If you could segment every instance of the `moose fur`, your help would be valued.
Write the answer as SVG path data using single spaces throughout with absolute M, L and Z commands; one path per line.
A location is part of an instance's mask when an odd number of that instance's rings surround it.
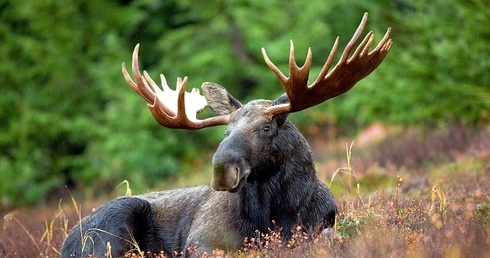
M 226 137 L 221 143 L 213 157 L 213 173 L 210 185 L 151 193 L 137 196 L 117 198 L 100 207 L 74 227 L 64 242 L 62 249 L 62 257 L 76 257 L 92 255 L 103 257 L 110 250 L 112 255 L 118 257 L 135 248 L 135 242 L 140 250 L 155 253 L 164 252 L 168 255 L 188 255 L 188 248 L 197 248 L 197 254 L 210 253 L 216 249 L 231 251 L 241 248 L 244 237 L 252 237 L 258 232 L 268 233 L 271 229 L 280 228 L 282 237 L 286 241 L 290 238 L 297 225 L 301 225 L 304 230 L 313 234 L 333 225 L 335 220 L 336 206 L 329 188 L 317 178 L 309 145 L 294 125 L 287 120 L 287 114 L 272 117 L 263 111 L 268 107 L 289 101 L 285 95 L 274 101 L 258 100 L 242 105 L 222 87 L 211 83 L 205 83 L 202 87 L 209 106 L 217 115 L 230 114 L 230 119 L 225 133 Z

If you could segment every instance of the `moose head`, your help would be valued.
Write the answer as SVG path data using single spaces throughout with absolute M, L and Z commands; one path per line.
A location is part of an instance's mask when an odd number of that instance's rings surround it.
M 187 78 L 178 78 L 175 92 L 168 87 L 165 77 L 161 75 L 162 89 L 151 79 L 147 72 L 140 73 L 138 58 L 139 44 L 135 47 L 132 60 L 133 81 L 123 62 L 122 71 L 128 85 L 147 102 L 151 113 L 157 122 L 168 128 L 195 130 L 211 126 L 226 125 L 225 138 L 220 144 L 213 157 L 213 173 L 210 185 L 144 194 L 137 196 L 117 198 L 100 207 L 74 227 L 62 246 L 62 256 L 96 255 L 101 257 L 107 253 L 107 242 L 111 243 L 112 255 L 121 256 L 135 245 L 126 240 L 131 238 L 142 250 L 189 255 L 188 248 L 197 246 L 198 254 L 218 249 L 233 250 L 241 247 L 244 238 L 251 237 L 258 232 L 265 233 L 275 227 L 280 227 L 283 239 L 287 241 L 298 224 L 313 234 L 335 223 L 336 204 L 328 187 L 317 178 L 309 145 L 302 135 L 287 119 L 288 114 L 309 108 L 346 92 L 380 65 L 392 45 L 389 29 L 373 51 L 369 51 L 374 39 L 374 34 L 370 31 L 353 51 L 367 22 L 367 12 L 356 31 L 344 50 L 337 64 L 331 69 L 338 46 L 338 37 L 316 81 L 309 85 L 308 80 L 313 55 L 309 49 L 304 66 L 298 67 L 294 57 L 294 47 L 291 40 L 289 63 L 289 76 L 284 75 L 272 62 L 262 48 L 262 53 L 266 63 L 279 80 L 286 93 L 274 100 L 255 100 L 243 105 L 222 87 L 216 84 L 207 82 L 202 85 L 203 97 L 196 89 L 186 92 Z M 198 120 L 197 114 L 207 107 L 211 108 L 216 116 Z M 81 241 L 90 237 L 92 241 Z

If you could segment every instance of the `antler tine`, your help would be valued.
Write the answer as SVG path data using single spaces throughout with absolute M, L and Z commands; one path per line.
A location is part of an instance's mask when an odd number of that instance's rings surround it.
M 311 68 L 311 64 L 312 56 L 311 48 L 308 49 L 307 56 L 303 65 L 304 66 L 299 67 L 295 59 L 294 44 L 291 39 L 290 44 L 289 68 L 290 78 L 286 77 L 273 63 L 268 57 L 264 48 L 260 49 L 262 50 L 263 57 L 266 63 L 273 72 L 278 78 L 284 90 L 288 97 L 290 102 L 294 101 L 295 97 L 296 96 L 307 89 L 307 84 L 309 72 Z M 276 110 L 281 110 L 282 112 L 286 112 L 290 111 L 290 105 L 279 105 L 272 107 Z
M 311 69 L 311 65 L 312 55 L 311 48 L 308 49 L 307 56 L 304 63 L 302 67 L 298 67 L 298 66 L 295 60 L 294 53 L 294 45 L 292 39 L 290 42 L 290 59 L 289 63 L 290 69 L 290 78 L 294 78 L 294 80 L 290 80 L 288 84 L 294 84 L 286 90 L 287 95 L 291 97 L 290 101 L 294 101 L 294 97 L 307 89 L 308 78 L 310 69 Z
M 363 16 L 363 17 L 360 23 L 353 36 L 346 46 L 342 55 L 339 61 L 339 63 L 345 62 L 347 59 L 350 52 L 357 42 L 362 34 L 363 31 L 367 23 L 368 13 L 366 12 Z M 364 41 L 360 44 L 364 43 Z
M 288 80 L 288 79 L 274 64 L 269 58 L 266 53 L 266 52 L 265 48 L 261 48 L 262 54 L 264 59 L 266 63 L 274 74 L 278 77 L 279 81 L 282 83 Z M 293 56 L 294 54 L 294 49 L 293 51 Z
M 149 103 L 153 103 L 155 95 L 148 87 L 147 83 L 143 79 L 139 71 L 139 59 L 138 61 L 139 44 L 137 44 L 133 52 L 132 59 L 132 69 L 133 75 L 136 81 L 135 83 L 131 78 L 125 66 L 124 61 L 122 64 L 122 72 L 124 76 L 126 81 L 131 88 L 141 96 Z
M 141 74 L 139 69 L 138 58 L 139 44 L 137 44 L 133 52 L 132 65 L 134 80 L 130 77 L 125 67 L 125 63 L 122 64 L 122 72 L 128 85 L 144 99 L 148 102 L 148 107 L 152 115 L 158 123 L 168 128 L 189 129 L 199 129 L 211 126 L 224 125 L 228 123 L 229 115 L 217 116 L 201 120 L 195 117 L 197 113 L 204 109 L 207 105 L 204 97 L 199 94 L 199 91 L 194 90 L 190 93 L 186 92 L 186 86 L 188 81 L 188 77 L 184 77 L 183 81 L 179 76 L 177 79 L 176 91 L 171 90 L 168 86 L 165 77 L 161 75 L 163 90 L 153 81 L 146 71 Z M 185 103 L 185 95 L 194 95 L 193 98 L 198 98 L 199 102 L 204 102 L 204 104 L 194 103 Z M 174 99 L 176 97 L 176 104 Z
M 326 77 L 327 74 L 334 60 L 335 54 L 338 48 L 339 38 L 340 37 L 337 37 L 332 48 L 327 60 L 322 68 L 322 69 L 314 84 L 318 83 L 321 80 Z
M 389 38 L 391 34 L 391 27 L 389 27 L 386 32 L 384 36 L 380 42 L 377 46 L 370 54 L 372 53 L 379 52 L 384 52 L 385 54 L 385 56 L 390 49 L 392 45 L 392 40 Z
M 346 46 L 338 62 L 332 70 L 329 70 L 333 62 L 338 46 L 339 38 L 337 37 L 330 53 L 315 82 L 308 86 L 307 82 L 311 64 L 311 50 L 309 49 L 305 63 L 303 67 L 298 67 L 294 59 L 294 48 L 291 41 L 289 68 L 290 75 L 287 77 L 273 64 L 267 56 L 265 51 L 262 47 L 262 52 L 266 63 L 278 78 L 282 85 L 290 103 L 273 106 L 268 108 L 267 112 L 274 116 L 282 113 L 299 111 L 313 106 L 344 93 L 351 89 L 357 82 L 368 75 L 377 68 L 384 59 L 391 47 L 392 43 L 390 38 L 391 28 L 389 28 L 382 39 L 373 51 L 368 52 L 374 40 L 374 34 L 369 31 L 349 59 L 351 51 L 359 40 L 367 23 L 368 13 L 365 13 L 359 25 L 354 34 Z
M 183 120 L 187 118 L 186 111 L 185 100 L 184 100 L 186 85 L 187 87 L 188 78 L 186 75 L 183 80 L 179 77 L 177 78 L 176 89 L 177 91 L 178 89 L 178 99 L 177 103 L 179 112 L 177 114 L 178 119 Z

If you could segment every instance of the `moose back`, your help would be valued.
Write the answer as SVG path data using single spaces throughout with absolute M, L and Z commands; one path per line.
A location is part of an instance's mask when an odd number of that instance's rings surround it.
M 152 80 L 146 72 L 140 73 L 138 58 L 139 44 L 134 49 L 132 63 L 133 80 L 128 73 L 123 62 L 122 71 L 129 86 L 148 102 L 148 106 L 156 121 L 167 128 L 198 129 L 210 126 L 227 125 L 224 138 L 212 158 L 213 172 L 210 185 L 151 193 L 137 196 L 116 198 L 97 209 L 74 227 L 63 243 L 62 257 L 83 257 L 92 256 L 103 257 L 108 254 L 119 257 L 132 250 L 155 253 L 163 252 L 168 255 L 189 255 L 188 248 L 196 249 L 196 256 L 217 249 L 229 251 L 240 249 L 245 238 L 254 236 L 257 232 L 268 233 L 270 229 L 279 228 L 283 240 L 288 241 L 298 224 L 307 233 L 314 235 L 335 223 L 336 204 L 328 187 L 317 178 L 310 147 L 304 137 L 287 118 L 289 113 L 300 111 L 342 94 L 352 88 L 354 84 L 375 70 L 387 54 L 392 44 L 389 29 L 374 50 L 370 51 L 374 36 L 370 31 L 351 55 L 352 50 L 359 40 L 367 21 L 367 12 L 335 67 L 330 70 L 338 45 L 338 37 L 324 66 L 315 82 L 308 86 L 308 79 L 312 55 L 310 49 L 303 67 L 298 67 L 294 58 L 294 48 L 291 40 L 288 78 L 270 61 L 263 48 L 262 52 L 266 63 L 278 78 L 286 93 L 274 100 L 255 100 L 243 105 L 219 85 L 205 82 L 202 86 L 204 97 L 196 90 L 186 92 L 187 76 L 183 80 L 178 77 L 176 91 L 170 90 L 162 74 L 162 89 Z M 201 120 L 195 115 L 206 107 L 210 108 L 217 116 Z

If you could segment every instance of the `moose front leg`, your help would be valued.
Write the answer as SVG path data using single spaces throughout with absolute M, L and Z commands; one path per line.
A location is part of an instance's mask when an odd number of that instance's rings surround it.
M 197 209 L 196 216 L 192 223 L 186 243 L 186 247 L 184 251 L 184 256 L 195 254 L 201 257 L 204 253 L 211 254 L 216 250 L 222 250 L 226 252 L 237 250 L 241 248 L 244 236 L 239 234 L 240 230 L 237 229 L 237 225 L 239 216 L 235 204 L 236 198 L 229 198 L 231 194 L 227 192 L 219 192 L 213 191 L 214 198 L 210 198 Z

